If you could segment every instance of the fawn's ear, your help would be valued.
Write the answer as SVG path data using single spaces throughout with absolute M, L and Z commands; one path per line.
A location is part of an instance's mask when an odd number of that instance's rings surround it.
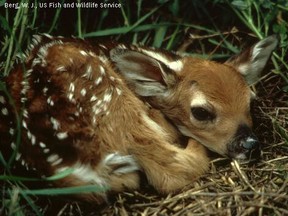
M 110 59 L 114 62 L 116 67 L 119 71 L 125 78 L 128 82 L 128 84 L 134 88 L 135 92 L 141 96 L 155 96 L 160 95 L 164 93 L 171 87 L 175 84 L 176 79 L 176 75 L 174 70 L 167 64 L 168 60 L 163 56 L 161 56 L 162 61 L 152 55 L 160 57 L 160 54 L 149 50 L 146 54 L 139 51 L 131 50 L 123 48 L 115 48 L 110 51 Z
M 229 59 L 226 63 L 227 64 L 231 65 L 237 69 L 245 78 L 248 84 L 252 84 L 258 81 L 260 74 L 264 68 L 272 52 L 276 47 L 278 43 L 278 40 L 276 35 L 272 35 L 260 41 L 252 46 L 252 47 L 245 50 L 239 54 Z

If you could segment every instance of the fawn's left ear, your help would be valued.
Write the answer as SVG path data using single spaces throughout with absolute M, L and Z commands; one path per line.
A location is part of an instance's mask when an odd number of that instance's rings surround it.
M 239 54 L 229 59 L 225 64 L 227 64 L 231 65 L 237 69 L 245 78 L 248 84 L 252 84 L 258 81 L 260 74 L 264 68 L 272 52 L 276 47 L 278 43 L 278 40 L 276 35 L 272 35 L 260 41 L 254 45 L 252 47 L 245 50 Z
M 125 78 L 128 83 L 134 90 L 138 95 L 143 96 L 155 96 L 160 95 L 164 93 L 175 84 L 176 78 L 174 71 L 171 67 L 169 60 L 163 55 L 157 52 L 151 51 L 147 51 L 146 53 L 136 50 L 132 50 L 118 47 L 110 50 L 110 59 L 114 62 L 116 67 L 119 71 Z M 172 63 L 177 61 L 171 61 Z

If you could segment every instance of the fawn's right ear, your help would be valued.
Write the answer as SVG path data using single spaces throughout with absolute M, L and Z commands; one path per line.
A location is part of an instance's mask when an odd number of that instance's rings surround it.
M 259 42 L 255 44 L 250 48 L 247 49 L 243 51 L 239 54 L 235 56 L 234 56 L 225 63 L 231 65 L 235 68 L 243 75 L 245 79 L 248 84 L 252 84 L 258 81 L 260 75 L 273 51 L 276 47 L 278 43 L 278 40 L 276 35 L 272 35 L 259 41 Z
M 110 59 L 114 62 L 116 67 L 134 89 L 137 94 L 141 96 L 155 96 L 160 95 L 164 93 L 172 86 L 173 86 L 176 80 L 175 71 L 172 70 L 170 65 L 165 64 L 170 61 L 167 58 L 165 61 L 165 55 L 161 56 L 162 61 L 158 59 L 153 57 L 153 51 L 149 51 L 149 55 L 145 53 L 138 51 L 118 47 L 111 50 L 110 53 Z M 155 57 L 160 54 L 155 52 Z

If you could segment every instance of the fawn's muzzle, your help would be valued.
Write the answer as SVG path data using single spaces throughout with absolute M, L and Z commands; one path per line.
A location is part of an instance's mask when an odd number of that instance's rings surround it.
M 240 125 L 232 141 L 228 146 L 228 156 L 232 158 L 239 159 L 246 159 L 251 160 L 259 158 L 261 153 L 261 149 L 260 144 L 257 138 L 252 131 L 247 125 Z

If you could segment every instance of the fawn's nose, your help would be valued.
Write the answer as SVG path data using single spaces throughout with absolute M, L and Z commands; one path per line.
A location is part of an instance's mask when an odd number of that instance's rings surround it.
M 252 150 L 258 148 L 259 148 L 259 142 L 256 136 L 253 134 L 242 141 L 242 147 L 247 150 Z
M 228 154 L 231 158 L 240 159 L 246 159 L 251 160 L 259 158 L 261 154 L 261 150 L 260 143 L 257 138 L 253 133 L 250 127 L 246 125 L 240 125 L 237 130 L 232 142 L 228 145 Z

